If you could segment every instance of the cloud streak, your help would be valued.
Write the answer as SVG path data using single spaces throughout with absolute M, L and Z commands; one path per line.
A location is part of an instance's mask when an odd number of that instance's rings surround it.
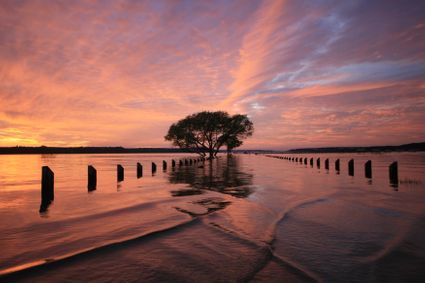
M 222 110 L 247 113 L 256 124 L 256 134 L 245 144 L 246 148 L 281 148 L 315 146 L 381 144 L 390 140 L 394 144 L 425 140 L 424 94 L 425 64 L 425 23 L 422 16 L 425 9 L 423 1 L 411 1 L 408 5 L 395 1 L 278 1 L 122 1 L 100 1 L 0 1 L 0 146 L 29 145 L 119 145 L 132 147 L 169 146 L 163 139 L 169 125 L 184 116 L 202 110 Z

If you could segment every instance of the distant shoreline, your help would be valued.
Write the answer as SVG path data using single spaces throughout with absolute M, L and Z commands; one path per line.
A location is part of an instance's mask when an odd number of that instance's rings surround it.
M 358 147 L 336 147 L 314 148 L 310 148 L 292 149 L 284 152 L 287 153 L 368 153 L 391 152 L 410 152 L 425 151 L 425 142 L 420 143 L 414 143 L 406 144 L 395 146 L 380 146 Z
M 15 154 L 104 154 L 108 153 L 117 154 L 145 153 L 197 153 L 192 151 L 176 148 L 135 148 L 113 147 L 48 147 L 44 146 L 40 147 L 21 147 L 0 147 L 0 155 Z
M 135 148 L 113 147 L 48 147 L 44 146 L 38 147 L 18 147 L 0 147 L 0 155 L 13 154 L 104 154 L 108 153 L 117 154 L 146 153 L 197 153 L 196 151 L 177 148 Z M 255 153 L 259 154 L 274 153 L 296 154 L 301 153 L 368 153 L 391 152 L 410 152 L 425 151 L 425 142 L 420 143 L 413 143 L 396 146 L 381 146 L 359 147 L 334 147 L 312 148 L 305 148 L 293 149 L 284 151 L 276 150 L 234 150 L 233 153 L 241 153 L 250 154 Z

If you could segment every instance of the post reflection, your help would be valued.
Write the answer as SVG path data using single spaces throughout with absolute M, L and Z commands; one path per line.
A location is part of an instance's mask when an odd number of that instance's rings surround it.
M 209 190 L 231 195 L 235 197 L 242 198 L 248 197 L 253 191 L 252 183 L 253 175 L 242 171 L 238 157 L 229 156 L 210 161 L 206 161 L 203 163 L 198 163 L 193 166 L 182 166 L 177 168 L 169 174 L 169 182 L 175 184 L 188 184 L 191 188 L 172 192 L 172 196 L 179 196 L 201 194 L 203 190 Z

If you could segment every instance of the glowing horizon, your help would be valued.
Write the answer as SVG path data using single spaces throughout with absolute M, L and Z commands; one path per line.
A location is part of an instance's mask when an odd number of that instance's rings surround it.
M 245 141 L 241 149 L 282 149 L 306 147 L 341 146 L 394 145 L 425 141 L 425 21 L 423 17 L 425 5 L 424 1 L 409 1 L 409 5 L 399 1 L 282 1 L 50 1 L 0 1 L 0 146 L 112 146 L 135 147 L 172 147 L 163 137 L 172 123 L 190 114 L 205 110 L 248 114 L 254 123 L 254 136 Z

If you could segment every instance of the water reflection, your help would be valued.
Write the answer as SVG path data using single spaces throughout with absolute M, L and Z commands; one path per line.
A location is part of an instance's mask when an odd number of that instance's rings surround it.
M 211 161 L 207 161 L 190 166 L 183 166 L 179 167 L 174 171 L 170 172 L 169 178 L 169 182 L 175 184 L 189 184 L 191 188 L 172 192 L 172 196 L 180 196 L 201 194 L 203 190 L 211 190 L 231 195 L 235 197 L 244 198 L 250 195 L 253 191 L 252 183 L 253 175 L 242 171 L 239 158 L 232 156 L 224 157 Z

